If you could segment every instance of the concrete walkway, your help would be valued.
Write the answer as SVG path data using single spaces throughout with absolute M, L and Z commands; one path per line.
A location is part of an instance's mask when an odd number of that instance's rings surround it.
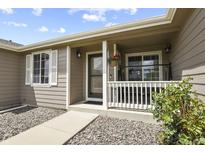
M 8 139 L 0 143 L 2 145 L 61 145 L 63 144 L 71 138 L 77 133 L 85 127 L 91 122 L 98 116 L 97 114 L 89 113 L 74 111 L 70 111 L 68 112 L 63 114 L 40 125 L 34 127 L 28 130 Z

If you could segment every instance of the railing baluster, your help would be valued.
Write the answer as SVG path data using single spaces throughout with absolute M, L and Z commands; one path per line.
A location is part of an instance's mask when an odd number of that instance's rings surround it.
M 164 83 L 164 89 L 166 89 L 167 85 L 167 83 Z
M 132 83 L 132 108 L 134 108 L 134 83 Z
M 152 83 L 150 81 L 150 104 L 149 104 L 151 107 L 152 103 Z
M 138 93 L 139 95 L 138 90 L 138 83 L 136 83 L 136 98 L 137 104 L 137 108 L 139 108 L 139 102 Z
M 145 104 L 144 109 L 148 108 L 147 107 L 147 103 L 148 105 L 147 100 L 147 82 L 144 83 L 145 91 Z
M 112 96 L 113 100 L 112 103 L 112 107 L 116 107 L 114 106 L 115 104 L 115 94 L 114 90 L 116 90 L 114 88 L 115 86 L 113 82 L 112 87 Z
M 161 94 L 162 86 L 161 81 L 159 84 L 159 91 Z
M 155 87 L 154 88 L 155 94 L 157 91 L 157 83 L 155 81 L 155 85 L 154 83 Z M 156 103 L 156 102 L 155 101 L 155 103 Z
M 143 83 L 141 83 L 141 96 L 140 105 L 140 109 L 142 109 L 143 105 Z
M 111 87 L 109 82 L 108 84 L 108 107 L 110 107 L 111 103 Z
M 155 85 L 154 90 L 156 93 L 157 89 L 157 83 L 155 81 Z
M 128 105 L 127 103 L 128 106 L 126 107 L 130 108 L 130 84 L 128 82 Z
M 126 83 L 124 83 L 124 104 L 123 102 L 125 109 L 126 107 Z

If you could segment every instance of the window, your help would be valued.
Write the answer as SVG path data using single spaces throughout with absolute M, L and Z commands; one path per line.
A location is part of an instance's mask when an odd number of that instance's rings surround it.
M 28 85 L 57 85 L 57 61 L 58 59 L 57 50 L 46 50 L 44 53 L 44 51 L 31 54 L 26 56 L 26 71 L 25 84 Z
M 128 66 L 132 66 L 129 68 L 128 69 L 129 77 L 129 81 L 141 81 L 142 79 L 142 68 L 141 70 L 142 62 L 142 56 L 132 56 L 134 57 L 129 57 L 128 60 Z
M 160 53 L 156 52 L 151 52 L 149 53 L 144 53 L 128 54 L 127 57 L 127 64 L 128 68 L 126 69 L 127 75 L 127 80 L 132 81 L 159 81 L 160 79 L 161 74 L 161 70 L 158 64 L 162 63 L 161 62 L 160 55 L 161 57 Z
M 159 64 L 158 66 L 159 62 L 159 55 L 146 55 L 148 56 L 143 56 L 143 67 L 142 67 L 144 74 L 144 80 L 147 81 L 159 81 Z M 146 66 L 147 65 L 149 66 Z
M 42 53 L 38 54 L 34 54 L 33 57 L 33 83 L 48 84 L 49 82 L 49 54 L 45 53 Z

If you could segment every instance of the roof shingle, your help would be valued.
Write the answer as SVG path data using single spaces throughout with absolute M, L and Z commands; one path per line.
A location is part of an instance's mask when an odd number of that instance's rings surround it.
M 0 43 L 3 44 L 11 46 L 20 47 L 18 46 L 22 46 L 24 45 L 14 42 L 11 40 L 0 39 Z

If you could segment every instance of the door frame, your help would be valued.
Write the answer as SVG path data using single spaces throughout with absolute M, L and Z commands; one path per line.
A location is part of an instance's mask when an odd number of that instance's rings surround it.
M 95 51 L 91 52 L 86 52 L 86 85 L 85 89 L 86 95 L 86 101 L 98 101 L 102 102 L 104 100 L 101 98 L 88 97 L 88 87 L 89 89 L 88 85 L 89 87 L 88 82 L 88 74 L 89 76 L 88 69 L 89 66 L 88 61 L 88 56 L 90 55 L 102 53 L 102 51 Z M 102 79 L 103 81 L 103 78 Z
M 152 51 L 142 52 L 131 53 L 127 53 L 125 57 L 126 66 L 128 66 L 128 58 L 134 56 L 139 56 L 154 55 L 158 55 L 159 57 L 159 64 L 162 64 L 162 51 L 160 50 L 156 51 Z M 163 68 L 159 67 L 159 81 L 162 81 L 163 77 L 163 74 L 162 69 Z M 126 69 L 125 73 L 126 71 L 126 79 L 128 82 L 128 69 Z M 142 78 L 143 80 L 141 81 L 144 81 L 143 72 L 142 73 Z

